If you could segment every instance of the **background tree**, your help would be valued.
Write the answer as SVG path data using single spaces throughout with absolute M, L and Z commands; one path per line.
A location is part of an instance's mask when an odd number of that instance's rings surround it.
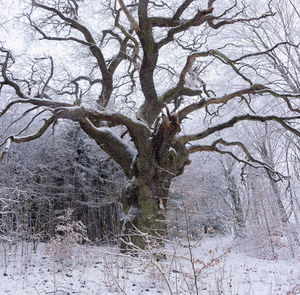
M 57 46 L 46 54 L 33 58 L 24 54 L 19 58 L 14 58 L 14 52 L 6 48 L 4 39 L 1 49 L 1 99 L 6 103 L 1 113 L 2 120 L 7 120 L 8 111 L 23 106 L 27 109 L 20 113 L 20 120 L 26 116 L 30 117 L 28 124 L 18 132 L 10 134 L 2 143 L 4 149 L 1 158 L 7 153 L 10 143 L 28 142 L 42 136 L 50 126 L 55 127 L 60 120 L 70 120 L 79 123 L 80 127 L 122 168 L 129 181 L 125 193 L 127 212 L 123 219 L 124 235 L 133 224 L 143 231 L 165 231 L 163 219 L 170 185 L 173 178 L 183 173 L 185 166 L 190 163 L 189 154 L 206 151 L 228 154 L 238 161 L 257 167 L 263 167 L 275 173 L 270 165 L 254 158 L 243 143 L 226 136 L 226 130 L 246 121 L 262 123 L 272 121 L 287 132 L 299 137 L 299 92 L 289 92 L 258 75 L 257 65 L 259 60 L 281 46 L 299 49 L 298 45 L 286 40 L 273 46 L 256 50 L 243 47 L 241 42 L 234 37 L 234 30 L 242 30 L 252 24 L 258 25 L 274 16 L 271 2 L 262 3 L 258 14 L 250 10 L 245 2 L 232 1 L 220 2 L 210 0 L 205 4 L 191 0 L 155 3 L 148 0 L 132 1 L 105 1 L 100 5 L 98 1 L 40 1 L 32 0 L 29 5 L 24 4 L 23 16 L 20 21 L 26 20 L 36 41 L 33 46 Z M 260 113 L 262 106 L 273 102 L 281 106 Z M 38 130 L 32 130 L 32 122 L 39 120 L 43 122 Z M 240 149 L 245 155 L 237 156 L 234 148 Z M 194 120 L 187 127 L 188 116 Z M 59 49 L 63 50 L 63 54 L 58 54 Z

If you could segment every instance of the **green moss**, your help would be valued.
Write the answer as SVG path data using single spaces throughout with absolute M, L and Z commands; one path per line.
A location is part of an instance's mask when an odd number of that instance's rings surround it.
M 150 243 L 150 246 L 157 244 L 157 239 L 156 237 L 165 235 L 166 231 L 166 226 L 164 212 L 158 208 L 157 200 L 153 197 L 153 193 L 148 185 L 139 184 L 139 196 L 138 205 L 140 209 L 140 215 L 139 219 L 135 223 L 133 228 L 130 224 L 127 224 L 126 229 L 126 233 L 133 232 L 131 238 L 131 242 L 132 242 L 141 249 L 145 249 Z M 136 232 L 135 227 L 139 229 L 142 232 L 147 233 L 147 237 L 136 234 L 133 233 Z M 125 244 L 123 250 L 126 251 L 126 246 Z

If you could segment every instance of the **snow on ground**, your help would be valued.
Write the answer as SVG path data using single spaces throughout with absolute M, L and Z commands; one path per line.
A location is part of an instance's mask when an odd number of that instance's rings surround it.
M 300 294 L 300 257 L 287 260 L 270 260 L 255 258 L 235 249 L 232 239 L 227 237 L 220 237 L 216 238 L 205 238 L 190 251 L 187 243 L 167 244 L 167 258 L 159 262 L 146 252 L 140 256 L 130 257 L 119 253 L 118 249 L 113 247 L 96 247 L 86 246 L 73 249 L 72 256 L 68 258 L 67 252 L 71 249 L 66 249 L 66 257 L 59 261 L 55 261 L 54 257 L 46 249 L 47 245 L 40 243 L 37 248 L 34 252 L 31 243 L 18 244 L 10 247 L 6 244 L 0 242 L 0 295 L 11 294 L 15 295 L 32 294 L 53 294 L 57 295 L 76 294 L 101 295 L 106 294 L 150 294 L 197 294 L 195 286 L 195 272 L 197 277 L 198 294 L 249 294 L 257 295 L 274 294 Z M 65 253 L 59 253 L 62 258 Z

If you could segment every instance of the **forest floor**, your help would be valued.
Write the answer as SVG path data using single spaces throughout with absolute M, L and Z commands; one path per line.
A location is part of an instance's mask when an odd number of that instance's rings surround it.
M 135 257 L 123 255 L 114 247 L 101 247 L 81 246 L 60 248 L 52 244 L 51 249 L 46 244 L 40 243 L 35 252 L 31 244 L 27 243 L 10 246 L 4 243 L 0 244 L 0 295 L 9 294 L 18 295 L 29 294 L 33 295 L 46 294 L 62 295 L 71 294 L 103 295 L 108 294 L 141 294 L 145 295 L 149 294 L 242 294 L 264 295 L 271 294 L 300 294 L 300 256 L 284 260 L 256 258 L 242 251 L 243 247 L 234 245 L 232 238 L 226 237 L 204 238 L 191 249 L 187 243 L 171 243 L 166 246 L 166 258 L 158 261 L 147 251 Z M 194 285 L 197 280 L 197 289 Z

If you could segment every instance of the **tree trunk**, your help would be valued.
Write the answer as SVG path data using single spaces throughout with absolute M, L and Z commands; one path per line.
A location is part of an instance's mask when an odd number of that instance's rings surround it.
M 238 188 L 236 184 L 236 182 L 233 176 L 231 176 L 232 170 L 227 171 L 226 169 L 225 172 L 225 177 L 227 181 L 228 185 L 228 190 L 231 200 L 232 204 L 232 208 L 235 221 L 234 226 L 234 234 L 237 236 L 243 236 L 245 228 L 245 220 L 242 206 L 241 199 Z
M 167 203 L 170 185 L 173 178 L 183 173 L 184 167 L 190 163 L 189 154 L 183 143 L 174 139 L 165 144 L 166 136 L 162 136 L 158 133 L 159 138 L 157 136 L 153 142 L 153 146 L 152 153 L 146 153 L 137 156 L 134 165 L 134 178 L 130 181 L 125 190 L 125 194 L 123 203 L 126 214 L 123 216 L 122 221 L 121 247 L 126 250 L 131 243 L 137 248 L 144 249 L 149 246 L 154 247 L 162 244 L 167 231 L 167 227 L 165 221 Z M 163 140 L 162 143 L 159 139 Z
M 165 205 L 167 200 L 165 196 L 162 202 L 161 197 L 156 196 L 151 186 L 135 181 L 128 184 L 125 191 L 125 210 L 128 213 L 122 217 L 121 246 L 122 250 L 144 249 L 150 246 L 152 247 L 163 244 L 162 239 L 165 236 L 167 229 L 165 221 Z M 167 196 L 168 192 L 166 190 L 165 195 Z
M 149 242 L 152 248 L 156 244 L 161 244 L 166 232 L 165 213 L 170 185 L 173 178 L 183 173 L 185 165 L 190 164 L 189 153 L 183 141 L 179 140 L 176 135 L 180 130 L 179 120 L 177 114 L 170 114 L 166 105 L 167 116 L 162 115 L 162 119 L 157 124 L 153 133 L 141 133 L 139 137 L 135 139 L 138 153 L 131 163 L 130 167 L 131 173 L 128 173 L 128 177 L 132 176 L 126 188 L 123 203 L 126 214 L 122 217 L 121 246 L 124 250 L 128 248 L 138 248 L 143 249 L 149 246 Z M 144 141 L 139 141 L 140 138 L 144 138 Z
M 277 210 L 280 218 L 282 223 L 286 223 L 288 221 L 288 217 L 281 198 L 281 195 L 277 182 L 272 178 L 276 176 L 272 175 L 273 173 L 268 170 L 267 169 L 267 173 L 271 187 L 273 192 L 273 196 L 275 200 L 277 206 Z M 263 142 L 260 149 L 262 160 L 263 158 L 264 162 L 269 164 L 272 169 L 276 170 L 275 168 L 275 164 L 273 159 L 272 150 L 269 143 L 269 148 L 268 149 L 267 144 L 268 143 L 264 142 Z M 277 213 L 277 212 L 275 212 L 275 217 Z

